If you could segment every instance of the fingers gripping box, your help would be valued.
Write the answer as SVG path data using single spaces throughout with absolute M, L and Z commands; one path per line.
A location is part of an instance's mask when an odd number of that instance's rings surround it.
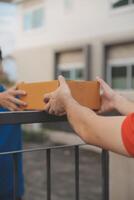
M 56 90 L 59 86 L 59 82 L 58 80 L 54 80 L 54 81 L 45 82 L 25 83 L 20 83 L 17 88 L 22 90 L 26 91 L 27 95 L 20 98 L 22 100 L 27 103 L 27 107 L 26 107 L 22 109 L 29 110 L 44 110 L 45 106 L 44 99 L 44 95 L 48 93 L 50 93 Z M 98 82 L 96 81 L 67 81 L 67 83 L 71 91 L 73 98 L 77 101 L 82 105 L 92 109 L 94 110 L 98 110 L 100 107 L 100 87 Z

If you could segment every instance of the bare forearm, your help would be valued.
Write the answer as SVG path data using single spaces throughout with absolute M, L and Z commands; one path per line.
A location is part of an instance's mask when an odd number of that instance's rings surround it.
M 104 117 L 98 116 L 91 110 L 78 104 L 75 100 L 72 99 L 66 103 L 66 110 L 68 118 L 69 121 L 78 135 L 87 143 L 101 147 L 122 154 L 128 155 L 126 151 L 122 142 L 121 133 L 121 126 L 124 119 L 124 117 Z
M 114 104 L 114 108 L 119 111 L 122 115 L 127 115 L 133 112 L 134 112 L 134 102 L 132 102 L 128 100 L 124 97 L 120 95 L 118 95 L 115 97 Z
M 74 129 L 84 141 L 88 142 L 90 136 L 90 142 L 96 145 L 97 145 L 98 141 L 97 137 L 93 134 L 88 134 L 90 128 L 90 124 L 89 123 L 87 127 L 88 119 L 89 115 L 90 117 L 90 119 L 94 125 L 93 126 L 95 125 L 96 114 L 91 110 L 84 107 L 79 104 L 73 99 L 71 99 L 71 100 L 67 102 L 67 108 L 66 106 L 67 116 L 69 121 L 71 125 L 72 125 Z

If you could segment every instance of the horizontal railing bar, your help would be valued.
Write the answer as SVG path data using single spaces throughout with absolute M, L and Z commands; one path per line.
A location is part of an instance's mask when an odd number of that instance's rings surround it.
M 5 152 L 1 152 L 0 155 L 8 155 L 12 154 L 25 153 L 31 152 L 45 150 L 43 151 L 47 150 L 56 149 L 69 148 L 77 146 L 82 146 L 87 144 L 80 143 L 82 144 L 69 145 L 65 145 L 55 146 L 44 147 L 32 148 L 21 150 L 13 151 Z
M 0 125 L 7 124 L 22 124 L 39 123 L 52 122 L 65 121 L 67 120 L 66 116 L 60 117 L 52 115 L 50 115 L 44 111 L 19 111 L 15 112 L 0 112 Z

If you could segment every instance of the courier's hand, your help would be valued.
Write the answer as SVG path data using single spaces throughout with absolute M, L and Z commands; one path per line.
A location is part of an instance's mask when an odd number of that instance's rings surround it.
M 46 104 L 45 111 L 46 111 L 50 114 L 55 114 L 53 115 L 61 116 L 66 114 L 66 104 L 70 97 L 71 98 L 72 98 L 70 90 L 63 76 L 59 76 L 58 81 L 59 79 L 60 84 L 59 88 L 55 91 L 51 93 L 47 94 L 44 96 L 44 100 Z
M 97 77 L 97 80 L 100 84 L 100 86 L 102 90 L 101 101 L 102 99 L 101 105 L 101 109 L 100 107 L 99 113 L 107 112 L 113 110 L 115 107 L 115 101 L 118 94 L 103 80 L 101 78 Z
M 26 103 L 22 101 L 15 97 L 23 96 L 26 95 L 26 92 L 21 90 L 17 90 L 16 87 L 14 87 L 12 88 L 0 93 L 0 106 L 4 108 L 6 108 L 11 111 L 18 111 L 22 110 L 20 108 L 20 106 L 26 106 Z

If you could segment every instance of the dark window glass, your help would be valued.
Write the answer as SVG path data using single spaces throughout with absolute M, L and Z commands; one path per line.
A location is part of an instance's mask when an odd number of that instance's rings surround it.
M 117 1 L 117 2 L 112 4 L 112 7 L 115 8 L 116 8 L 128 5 L 129 4 L 129 0 L 121 0 Z
M 112 67 L 112 87 L 116 89 L 127 89 L 127 70 L 126 66 L 122 66 L 120 67 Z
M 64 76 L 65 78 L 69 80 L 70 79 L 71 79 L 70 75 L 70 71 L 68 70 L 62 70 L 64 71 L 61 70 L 59 74 Z
M 132 65 L 132 88 L 134 88 L 134 65 Z
M 71 80 L 83 80 L 84 78 L 84 69 L 79 69 L 75 68 L 77 69 L 73 68 L 75 69 L 65 70 L 60 70 L 60 74 L 64 76 L 66 79 Z
M 82 69 L 76 69 L 75 72 L 75 79 L 82 80 L 84 77 L 84 70 Z

